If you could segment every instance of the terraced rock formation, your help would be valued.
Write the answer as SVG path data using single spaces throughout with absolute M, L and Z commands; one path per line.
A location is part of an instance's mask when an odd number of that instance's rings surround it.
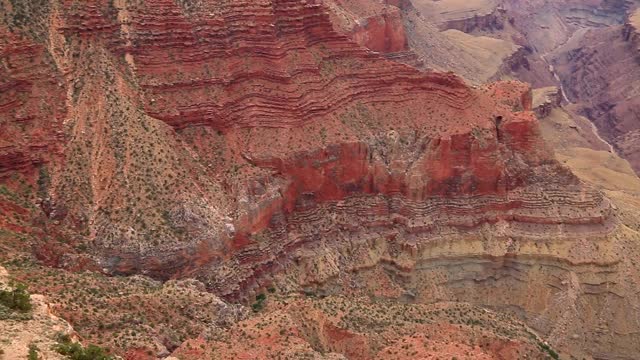
M 51 62 L 50 56 L 45 48 L 22 34 L 3 28 L 1 33 L 0 56 L 3 65 L 0 71 L 0 115 L 4 121 L 0 125 L 0 177 L 5 178 L 13 173 L 35 167 L 61 152 L 60 145 L 64 139 L 62 128 L 62 122 L 66 115 L 65 102 L 65 85 L 61 73 Z
M 0 123 L 13 132 L 2 152 L 2 208 L 22 215 L 0 239 L 10 238 L 13 251 L 30 244 L 36 257 L 46 265 L 118 275 L 143 274 L 157 279 L 196 278 L 210 291 L 229 301 L 251 301 L 270 287 L 282 293 L 299 292 L 367 296 L 420 303 L 465 302 L 514 313 L 565 349 L 577 354 L 610 353 L 626 356 L 636 350 L 638 319 L 618 317 L 639 304 L 633 291 L 636 282 L 623 280 L 637 268 L 619 251 L 628 238 L 608 198 L 560 164 L 543 139 L 533 109 L 531 88 L 515 80 L 471 87 L 455 74 L 425 71 L 385 58 L 408 49 L 391 7 L 412 11 L 407 2 L 383 4 L 392 14 L 381 22 L 347 26 L 351 10 L 340 0 L 326 4 L 309 0 L 211 1 L 135 0 L 51 1 L 45 13 L 19 29 L 5 19 L 1 29 L 12 34 L 3 65 L 17 57 L 16 67 L 4 66 L 0 83 L 29 78 L 29 96 L 8 92 Z M 43 130 L 43 145 L 30 150 L 32 133 Z M 23 117 L 36 119 L 35 128 L 19 126 Z M 7 18 L 19 19 L 16 8 L 6 6 Z M 582 350 L 573 335 L 593 344 Z M 603 335 L 592 331 L 600 325 L 613 331 Z M 49 78 L 36 76 L 49 67 L 53 69 Z M 60 110 L 45 107 L 50 98 Z M 572 322 L 575 311 L 587 314 Z M 527 341 L 521 348 L 534 354 Z

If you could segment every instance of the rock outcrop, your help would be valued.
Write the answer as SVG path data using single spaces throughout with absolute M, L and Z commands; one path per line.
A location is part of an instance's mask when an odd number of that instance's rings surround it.
M 463 15 L 460 17 L 446 17 L 440 25 L 440 29 L 455 29 L 466 33 L 470 33 L 476 31 L 491 31 L 503 29 L 505 22 L 509 20 L 506 18 L 504 9 L 497 7 L 490 12 L 482 14 L 474 14 L 471 16 L 467 17 Z
M 356 26 L 353 31 L 353 37 L 356 42 L 374 51 L 382 53 L 391 53 L 408 51 L 408 41 L 404 29 L 401 11 L 397 9 L 385 13 L 379 16 L 366 19 L 363 23 Z
M 541 119 L 548 117 L 553 109 L 561 106 L 562 102 L 562 97 L 561 90 L 556 87 L 547 87 L 545 88 L 533 89 L 533 108 L 536 115 L 539 119 Z

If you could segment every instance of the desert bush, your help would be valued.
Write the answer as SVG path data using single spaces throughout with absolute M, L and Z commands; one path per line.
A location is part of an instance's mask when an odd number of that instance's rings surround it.
M 79 343 L 72 342 L 68 335 L 63 335 L 58 336 L 58 344 L 53 347 L 55 351 L 71 360 L 113 360 L 113 357 L 109 356 L 106 350 L 98 346 L 90 344 L 85 348 Z
M 23 312 L 27 312 L 31 310 L 32 306 L 30 296 L 25 285 L 23 284 L 17 284 L 13 290 L 0 290 L 0 304 L 10 309 Z

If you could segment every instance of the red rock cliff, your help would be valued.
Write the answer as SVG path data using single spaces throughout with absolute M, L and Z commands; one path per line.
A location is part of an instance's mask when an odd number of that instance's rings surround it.
M 296 261 L 294 255 L 337 240 L 348 242 L 382 237 L 410 249 L 448 233 L 469 234 L 486 225 L 507 223 L 509 236 L 531 236 L 531 227 L 549 227 L 559 238 L 575 231 L 607 232 L 610 221 L 608 202 L 599 193 L 583 187 L 573 175 L 556 163 L 540 137 L 528 87 L 513 81 L 472 89 L 454 75 L 422 71 L 385 59 L 335 30 L 324 4 L 315 1 L 287 0 L 182 2 L 169 0 L 68 2 L 54 3 L 55 26 L 49 31 L 66 39 L 60 53 L 50 46 L 49 52 L 58 64 L 69 64 L 67 86 L 76 81 L 74 99 L 62 101 L 69 141 L 64 144 L 65 162 L 57 162 L 52 171 L 52 203 L 69 211 L 57 226 L 73 229 L 92 247 L 92 258 L 106 272 L 132 274 L 140 271 L 160 278 L 194 275 L 206 280 L 210 288 L 228 297 L 244 297 L 249 289 L 261 287 Z M 407 42 L 392 15 L 373 21 L 363 34 L 369 47 L 383 51 L 403 50 Z M 348 266 L 361 266 L 358 259 L 347 257 Z M 303 285 L 311 280 L 299 278 L 293 282 Z

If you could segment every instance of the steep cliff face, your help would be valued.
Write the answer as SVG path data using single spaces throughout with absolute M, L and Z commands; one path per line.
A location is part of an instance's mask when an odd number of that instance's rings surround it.
M 400 10 L 393 10 L 380 16 L 367 19 L 365 23 L 357 25 L 354 31 L 353 38 L 358 43 L 374 51 L 385 53 L 392 53 L 406 51 L 408 50 L 408 41 L 404 30 L 404 26 Z
M 389 59 L 420 68 L 424 65 L 422 60 L 409 46 L 409 36 L 407 32 L 404 11 L 413 8 L 410 1 L 397 1 L 375 2 L 368 0 L 331 0 L 324 3 L 329 13 L 331 21 L 338 31 L 345 33 L 354 41 L 364 47 L 376 52 Z
M 584 302 L 608 324 L 616 320 L 604 304 L 630 309 L 636 302 L 611 299 L 607 284 L 619 282 L 618 258 L 607 252 L 599 255 L 596 244 L 613 247 L 608 241 L 620 231 L 608 199 L 560 165 L 541 137 L 529 87 L 513 80 L 471 88 L 453 74 L 417 70 L 377 54 L 404 52 L 407 41 L 393 12 L 342 32 L 334 17 L 349 13 L 341 2 L 322 3 L 309 0 L 213 1 L 159 0 L 53 1 L 45 18 L 47 40 L 2 26 L 16 45 L 22 35 L 34 45 L 2 52 L 8 60 L 26 51 L 27 59 L 3 68 L 2 83 L 25 78 L 33 84 L 26 96 L 17 90 L 3 93 L 2 125 L 13 131 L 6 153 L 27 154 L 3 157 L 3 171 L 35 187 L 43 177 L 40 221 L 29 224 L 47 235 L 34 243 L 36 254 L 52 265 L 96 269 L 109 274 L 146 274 L 159 279 L 194 277 L 202 280 L 208 290 L 231 300 L 248 300 L 271 285 L 284 292 L 311 289 L 320 293 L 366 294 L 424 302 L 466 301 L 504 309 L 514 308 L 548 335 L 570 326 L 556 320 L 570 311 L 558 304 L 568 290 L 582 301 L 594 289 L 597 300 Z M 38 127 L 20 127 L 20 108 L 37 117 Z M 31 148 L 30 133 L 43 130 L 43 146 Z M 34 75 L 49 68 L 62 85 Z M 60 109 L 46 113 L 46 102 L 53 97 Z M 19 188 L 19 180 L 1 180 L 12 190 Z M 51 234 L 58 234 L 72 244 L 62 247 Z M 541 302 L 529 301 L 539 290 L 545 292 Z M 46 164 L 47 176 L 40 176 L 39 163 Z M 619 345 L 613 337 L 602 349 Z M 62 138 L 49 135 L 62 130 Z
M 66 84 L 61 73 L 46 50 L 43 44 L 21 33 L 2 28 L 0 32 L 0 64 L 0 117 L 4 120 L 0 124 L 0 177 L 5 178 L 16 172 L 28 171 L 60 154 L 64 141 L 62 122 L 66 115 L 65 103 L 66 97 Z

